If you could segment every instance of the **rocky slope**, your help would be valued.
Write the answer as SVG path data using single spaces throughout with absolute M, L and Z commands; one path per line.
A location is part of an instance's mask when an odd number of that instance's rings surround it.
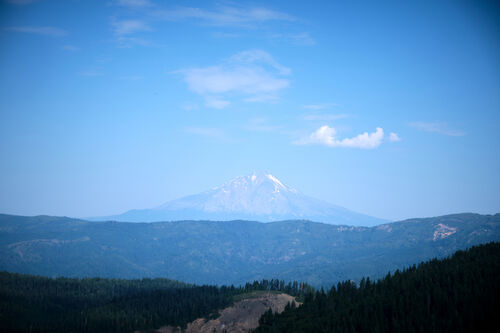
M 236 303 L 232 306 L 224 309 L 219 312 L 218 318 L 209 320 L 205 318 L 200 318 L 188 324 L 185 330 L 169 326 L 160 328 L 157 332 L 162 333 L 173 333 L 177 332 L 188 333 L 212 333 L 216 332 L 239 333 L 246 333 L 258 327 L 258 321 L 264 312 L 271 308 L 273 312 L 281 313 L 287 304 L 294 302 L 298 305 L 301 303 L 296 302 L 294 297 L 281 293 L 257 292 L 253 295 L 250 295 L 246 298 Z

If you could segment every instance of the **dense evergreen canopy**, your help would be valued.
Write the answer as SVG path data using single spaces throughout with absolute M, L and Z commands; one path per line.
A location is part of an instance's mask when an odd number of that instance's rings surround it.
M 81 279 L 71 278 L 51 278 L 0 272 L 0 331 L 15 332 L 132 332 L 136 330 L 151 330 L 164 325 L 183 326 L 194 319 L 216 314 L 217 310 L 231 304 L 235 296 L 258 290 L 276 290 L 300 297 L 312 290 L 310 286 L 296 282 L 288 283 L 278 280 L 269 280 L 255 281 L 239 287 L 194 286 L 167 279 L 151 279 L 133 280 L 90 278 Z
M 433 260 L 390 274 L 376 282 L 364 279 L 357 285 L 349 281 L 341 283 L 326 292 L 322 290 L 306 296 L 304 304 L 299 307 L 288 306 L 282 314 L 274 314 L 269 311 L 264 314 L 260 320 L 261 325 L 255 332 L 448 332 L 497 332 L 500 312 L 500 243 L 491 243 L 487 245 L 475 247 L 467 251 L 458 251 L 450 258 L 442 260 Z
M 316 291 L 306 284 L 273 279 L 258 281 L 241 286 L 197 286 L 166 279 L 153 279 L 131 280 L 95 278 L 51 278 L 0 272 L 0 331 L 18 332 L 130 332 L 138 330 L 149 331 L 165 325 L 182 326 L 197 318 L 216 315 L 217 310 L 230 305 L 234 300 L 244 298 L 244 294 L 258 290 L 272 290 L 281 291 L 298 297 L 304 303 L 299 307 L 294 303 L 287 306 L 283 314 L 273 314 L 270 310 L 262 316 L 257 332 L 481 332 L 494 331 L 500 311 L 500 288 L 497 280 L 500 275 L 500 243 L 492 243 L 459 252 L 444 260 L 432 260 L 389 275 L 373 283 L 368 277 L 357 284 L 352 281 L 345 281 L 326 291 Z

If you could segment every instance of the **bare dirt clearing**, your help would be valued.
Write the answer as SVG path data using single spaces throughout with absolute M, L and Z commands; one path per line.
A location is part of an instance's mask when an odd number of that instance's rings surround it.
M 187 333 L 204 332 L 211 333 L 216 332 L 239 333 L 247 332 L 258 327 L 258 321 L 264 312 L 271 308 L 273 312 L 282 312 L 287 304 L 294 302 L 298 305 L 301 303 L 296 302 L 294 297 L 283 293 L 260 292 L 256 292 L 245 296 L 243 300 L 237 302 L 232 306 L 219 311 L 220 315 L 217 319 L 208 320 L 204 318 L 200 318 L 188 324 L 187 328 L 184 330 L 170 326 L 160 328 L 157 332 L 162 333 L 169 333 L 180 332 Z

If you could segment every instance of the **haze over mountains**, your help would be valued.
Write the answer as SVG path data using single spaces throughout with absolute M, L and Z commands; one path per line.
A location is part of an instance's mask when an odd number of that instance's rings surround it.
M 107 217 L 105 222 L 83 220 L 64 217 L 39 216 L 31 217 L 0 215 L 0 270 L 50 276 L 94 276 L 120 278 L 163 277 L 200 284 L 237 284 L 268 278 L 302 281 L 318 286 L 327 286 L 346 279 L 359 279 L 363 276 L 380 277 L 389 271 L 435 257 L 447 256 L 457 250 L 491 241 L 500 241 L 500 215 L 459 214 L 386 223 L 382 220 L 354 212 L 307 196 L 288 186 L 268 172 L 238 177 L 223 185 L 202 193 L 174 200 L 152 209 L 133 210 L 117 216 Z
M 351 211 L 347 209 L 303 194 L 291 187 L 286 185 L 270 173 L 255 173 L 251 175 L 237 177 L 222 185 L 202 193 L 188 196 L 167 202 L 157 207 L 150 209 L 134 209 L 119 215 L 93 218 L 90 220 L 110 220 L 128 222 L 144 222 L 190 220 L 210 220 L 215 221 L 248 220 L 263 222 L 268 222 L 286 220 L 297 220 L 301 219 L 338 225 L 367 226 L 375 226 L 389 221 Z
M 121 278 L 162 277 L 201 284 L 243 284 L 249 281 L 271 278 L 309 282 L 314 285 L 330 286 L 334 283 L 348 279 L 358 280 L 363 276 L 379 277 L 394 269 L 406 267 L 431 258 L 447 256 L 458 250 L 492 241 L 500 241 L 500 215 L 459 214 L 389 223 L 370 228 L 326 224 L 306 221 L 284 221 L 268 223 L 245 221 L 218 222 L 214 221 L 188 221 L 148 223 L 92 222 L 62 217 L 39 216 L 27 217 L 0 214 L 0 270 L 49 276 L 85 277 L 90 276 Z

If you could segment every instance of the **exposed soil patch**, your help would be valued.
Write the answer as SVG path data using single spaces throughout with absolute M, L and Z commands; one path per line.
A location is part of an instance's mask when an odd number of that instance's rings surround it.
M 203 332 L 211 333 L 215 332 L 240 333 L 247 332 L 258 327 L 258 321 L 264 312 L 271 308 L 273 312 L 282 312 L 287 304 L 295 301 L 294 297 L 283 293 L 257 292 L 240 301 L 236 302 L 233 306 L 226 308 L 220 311 L 220 316 L 216 319 L 208 320 L 204 318 L 200 318 L 188 324 L 187 328 L 184 330 L 170 326 L 160 328 L 157 332 L 162 333 L 172 333 L 176 332 L 191 333 Z M 296 305 L 301 305 L 297 301 Z

